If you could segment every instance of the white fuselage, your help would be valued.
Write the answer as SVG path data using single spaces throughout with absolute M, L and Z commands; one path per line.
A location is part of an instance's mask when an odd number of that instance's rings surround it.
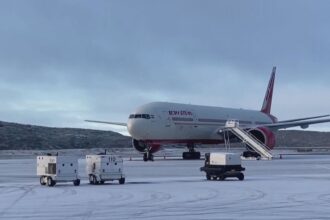
M 161 102 L 154 102 L 142 106 L 135 110 L 134 114 L 131 114 L 127 124 L 128 131 L 133 139 L 147 141 L 147 142 L 162 143 L 166 142 L 171 143 L 184 143 L 188 141 L 192 141 L 196 143 L 203 143 L 215 140 L 219 140 L 218 130 L 222 127 L 224 127 L 227 120 L 234 119 L 239 121 L 241 127 L 247 126 L 252 127 L 256 124 L 260 125 L 273 123 L 273 122 L 270 116 L 259 111 L 238 109 L 217 107 L 184 104 Z

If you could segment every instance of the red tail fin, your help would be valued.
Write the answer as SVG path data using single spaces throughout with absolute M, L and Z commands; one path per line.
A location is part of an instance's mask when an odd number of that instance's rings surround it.
M 275 78 L 276 68 L 277 67 L 273 67 L 272 72 L 270 79 L 265 96 L 263 104 L 261 110 L 261 112 L 268 114 L 270 114 L 272 102 L 273 91 Z

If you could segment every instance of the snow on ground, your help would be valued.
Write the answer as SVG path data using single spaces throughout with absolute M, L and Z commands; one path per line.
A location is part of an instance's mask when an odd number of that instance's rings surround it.
M 85 160 L 79 160 L 79 170 L 82 180 L 82 184 L 76 187 L 69 183 L 59 184 L 52 188 L 39 185 L 39 180 L 36 174 L 36 161 L 32 159 L 22 159 L 0 160 L 0 219 L 161 219 L 329 219 L 330 213 L 330 156 L 284 156 L 283 160 L 263 161 L 243 161 L 243 165 L 246 169 L 244 181 L 231 180 L 223 181 L 206 181 L 205 174 L 199 171 L 204 161 L 160 160 L 146 163 L 140 160 L 125 161 L 126 184 L 120 185 L 116 182 L 99 185 L 88 185 L 85 173 Z

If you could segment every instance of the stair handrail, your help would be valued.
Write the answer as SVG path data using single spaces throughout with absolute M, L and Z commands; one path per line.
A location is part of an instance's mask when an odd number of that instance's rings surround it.
M 235 131 L 235 127 L 236 128 L 245 135 L 249 138 L 256 142 L 259 146 L 260 145 L 262 150 L 260 150 L 259 148 L 253 149 L 259 151 L 259 153 L 263 154 L 270 158 L 274 157 L 273 156 L 269 151 L 271 151 L 271 150 L 267 145 L 263 143 L 251 134 L 239 127 L 239 121 L 234 119 L 233 119 L 226 121 L 225 127 L 230 130 L 234 131 L 236 134 L 237 136 L 237 131 Z M 241 137 L 240 139 L 244 139 L 242 141 L 250 145 L 251 145 L 246 139 L 245 137 Z M 238 133 L 239 136 L 243 136 L 242 135 Z M 253 148 L 255 147 L 251 146 L 249 146 Z

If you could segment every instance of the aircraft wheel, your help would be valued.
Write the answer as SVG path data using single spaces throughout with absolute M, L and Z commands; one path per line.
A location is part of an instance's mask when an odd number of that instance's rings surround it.
M 200 159 L 201 157 L 201 153 L 199 152 L 194 152 L 194 159 Z
M 119 180 L 119 184 L 124 184 L 125 182 L 125 178 L 120 178 Z
M 147 162 L 148 161 L 148 157 L 147 153 L 144 153 L 143 157 L 143 161 Z
M 196 159 L 200 159 L 201 157 L 201 156 L 200 152 L 183 152 L 182 157 L 184 159 L 189 160 Z
M 80 179 L 77 179 L 73 181 L 74 186 L 79 186 L 80 184 Z

